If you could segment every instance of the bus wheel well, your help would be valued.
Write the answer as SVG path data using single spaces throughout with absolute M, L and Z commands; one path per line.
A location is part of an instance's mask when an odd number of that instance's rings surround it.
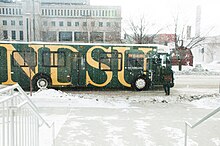
M 32 81 L 33 89 L 36 90 L 40 89 L 41 88 L 46 88 L 50 86 L 52 82 L 52 81 L 49 75 L 48 75 L 44 73 L 38 73 L 33 77 Z
M 148 90 L 150 85 L 150 81 L 147 77 L 146 75 L 141 75 L 136 78 L 135 79 L 132 83 L 132 85 L 133 89 L 137 91 Z

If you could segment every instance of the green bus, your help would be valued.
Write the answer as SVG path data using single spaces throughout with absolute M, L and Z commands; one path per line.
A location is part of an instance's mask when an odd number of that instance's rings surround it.
M 125 89 L 132 88 L 139 91 L 148 89 L 158 85 L 163 85 L 162 68 L 171 69 L 170 54 L 164 51 L 161 51 L 160 45 L 148 45 L 134 44 L 130 45 L 126 44 L 106 44 L 60 43 L 38 42 L 6 42 L 0 42 L 0 84 L 13 84 L 18 83 L 23 88 L 27 89 L 32 87 L 36 90 L 40 88 L 55 87 L 77 87 L 98 88 L 102 89 L 111 88 Z M 173 86 L 173 75 L 171 85 Z

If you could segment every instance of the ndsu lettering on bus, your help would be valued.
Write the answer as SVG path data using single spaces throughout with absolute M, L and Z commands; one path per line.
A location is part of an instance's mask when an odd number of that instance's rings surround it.
M 122 59 L 123 57 L 122 64 L 122 70 L 118 71 L 118 80 L 122 85 L 127 87 L 131 87 L 131 84 L 127 83 L 125 79 L 125 69 L 124 71 L 125 65 L 125 52 L 131 48 L 129 47 L 117 47 L 117 46 L 106 48 L 102 46 L 94 46 L 90 48 L 89 48 L 86 53 L 86 63 L 92 67 L 99 69 L 99 62 L 95 60 L 92 56 L 92 52 L 96 49 L 99 49 L 107 53 L 109 53 L 113 51 L 117 51 L 117 52 L 122 54 Z M 15 84 L 15 83 L 12 78 L 12 71 L 11 60 L 12 52 L 17 50 L 16 49 L 12 44 L 0 44 L 0 47 L 3 47 L 7 49 L 7 68 L 8 66 L 7 73 L 8 77 L 6 82 L 1 83 L 3 84 Z M 37 59 L 38 62 L 39 54 L 38 53 L 39 49 L 43 48 L 47 48 L 51 51 L 58 51 L 58 49 L 63 48 L 64 48 L 71 51 L 72 52 L 79 52 L 79 50 L 78 50 L 72 46 L 64 45 L 40 45 L 36 44 L 38 45 L 29 45 L 29 47 L 33 49 L 36 53 Z M 97 83 L 93 80 L 92 80 L 88 71 L 87 69 L 86 74 L 86 85 L 92 84 L 91 85 L 99 87 L 103 87 L 109 84 L 111 81 L 113 77 L 113 72 L 111 71 L 103 71 L 106 75 L 106 80 L 102 83 Z M 50 67 L 50 76 L 52 81 L 52 85 L 60 85 L 62 86 L 75 84 L 70 82 L 62 83 L 58 81 L 58 68 L 56 67 Z M 30 71 L 28 67 L 20 67 L 23 71 L 29 78 L 33 79 L 34 76 L 38 73 L 39 63 L 37 63 L 33 70 L 31 70 L 31 77 L 30 75 Z M 19 64 L 20 62 L 24 62 L 24 60 L 21 55 L 15 55 L 17 56 L 13 59 Z M 152 48 L 138 48 L 138 50 L 142 51 L 146 54 L 148 52 L 152 50 Z M 144 69 L 146 69 L 147 64 L 146 60 L 144 60 Z M 111 68 L 108 65 L 103 63 L 104 68 Z

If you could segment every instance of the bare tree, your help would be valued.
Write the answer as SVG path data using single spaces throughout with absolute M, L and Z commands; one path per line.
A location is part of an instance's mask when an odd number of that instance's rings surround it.
M 201 46 L 202 42 L 203 44 L 208 33 L 207 34 L 197 35 L 194 37 L 187 38 L 185 37 L 186 31 L 185 32 L 187 26 L 186 24 L 180 25 L 178 21 L 179 21 L 179 16 L 178 13 L 176 17 L 174 17 L 174 25 L 175 29 L 174 27 L 175 37 L 175 49 L 179 48 L 180 47 L 184 47 L 190 49 L 197 48 L 195 47 Z
M 154 43 L 154 39 L 156 36 L 162 29 L 157 30 L 153 33 L 150 33 L 150 30 L 154 30 L 153 29 L 154 24 L 150 24 L 150 22 L 147 22 L 145 17 L 143 15 L 138 21 L 130 20 L 128 23 L 129 26 L 128 30 L 124 30 L 126 37 L 130 42 L 133 42 L 139 44 L 143 44 Z

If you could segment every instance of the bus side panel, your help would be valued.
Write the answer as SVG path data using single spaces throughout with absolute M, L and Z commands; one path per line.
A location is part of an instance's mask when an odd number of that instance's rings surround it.
M 5 48 L 1 47 L 0 48 L 0 83 L 5 82 L 6 82 L 8 77 L 7 74 L 7 50 Z
M 100 70 L 97 65 L 96 67 L 95 64 L 91 64 L 90 66 L 88 63 L 87 68 L 89 76 L 92 81 L 93 82 L 97 84 L 99 84 L 100 87 L 104 86 L 101 84 L 104 84 L 107 78 L 106 73 L 105 75 L 105 71 Z M 92 59 L 96 61 L 98 64 L 99 60 L 99 55 L 101 52 L 101 50 L 99 49 L 95 49 L 92 53 Z M 89 84 L 89 87 L 94 87 L 90 85 L 92 84 Z
M 24 67 L 23 61 L 24 62 L 28 61 L 28 56 L 25 57 L 23 52 L 31 51 L 34 52 L 34 50 L 29 48 L 28 45 L 24 44 L 14 44 L 13 46 L 17 50 L 12 52 L 11 60 L 12 74 L 12 79 L 13 81 L 18 83 L 21 87 L 26 89 L 29 88 L 30 84 L 30 80 L 29 76 L 30 76 L 29 68 L 30 66 L 28 65 L 26 65 L 31 63 L 29 62 L 27 62 L 27 63 Z M 31 69 L 34 73 L 34 67 L 31 67 Z M 21 59 L 16 56 L 19 56 L 23 59 Z M 26 73 L 25 71 L 26 69 Z

